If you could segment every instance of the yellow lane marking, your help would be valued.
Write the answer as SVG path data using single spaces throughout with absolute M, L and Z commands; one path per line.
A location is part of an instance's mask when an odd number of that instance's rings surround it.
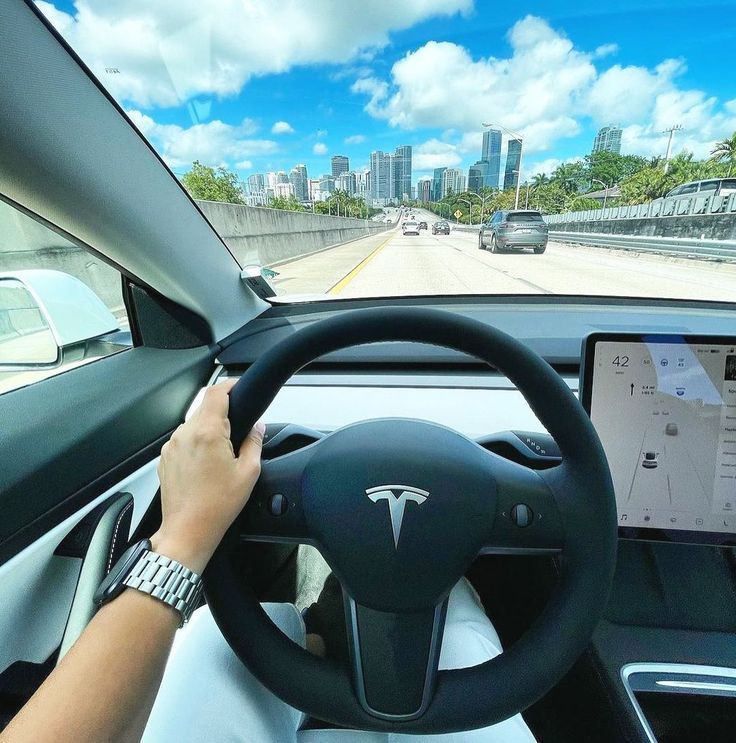
M 388 237 L 361 261 L 349 272 L 328 290 L 326 294 L 335 295 L 340 293 L 357 275 L 387 244 L 391 240 L 394 235 L 393 234 Z

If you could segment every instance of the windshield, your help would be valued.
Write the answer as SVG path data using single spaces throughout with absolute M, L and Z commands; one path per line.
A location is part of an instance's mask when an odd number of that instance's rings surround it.
M 541 214 L 533 212 L 523 212 L 521 213 L 512 213 L 506 216 L 505 221 L 510 222 L 542 222 L 543 220 Z
M 729 66 L 713 64 L 713 50 L 731 42 L 735 4 L 727 1 L 707 12 L 696 0 L 661 5 L 653 32 L 651 2 L 592 6 L 588 3 L 494 4 L 480 0 L 326 0 L 167 2 L 38 0 L 37 6 L 85 62 L 184 185 L 244 268 L 264 274 L 278 301 L 421 295 L 596 295 L 736 302 L 736 95 Z M 494 213 L 533 209 L 541 214 L 507 214 L 505 222 L 544 222 L 528 229 L 501 230 Z M 432 225 L 447 219 L 450 230 L 403 233 L 407 219 Z M 704 180 L 722 182 L 721 188 L 675 190 Z

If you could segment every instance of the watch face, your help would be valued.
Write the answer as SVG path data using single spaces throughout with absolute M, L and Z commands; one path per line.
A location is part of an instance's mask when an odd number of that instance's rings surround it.
M 149 540 L 145 539 L 138 542 L 127 549 L 116 564 L 111 570 L 101 583 L 92 599 L 96 605 L 101 605 L 114 598 L 121 593 L 124 588 L 123 581 L 127 576 L 132 568 L 146 551 L 151 550 L 151 544 Z

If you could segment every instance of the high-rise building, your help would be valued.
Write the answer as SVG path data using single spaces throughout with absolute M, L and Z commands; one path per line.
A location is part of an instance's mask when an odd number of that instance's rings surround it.
M 502 134 L 500 130 L 492 129 L 484 131 L 483 136 L 481 160 L 488 163 L 483 185 L 492 188 L 498 188 L 500 173 L 500 167 L 502 148 Z
M 298 164 L 289 172 L 289 181 L 293 187 L 294 196 L 298 201 L 303 202 L 309 201 L 308 175 L 305 164 Z
M 393 167 L 392 187 L 393 193 L 393 198 L 400 200 L 404 198 L 410 198 L 411 192 L 412 170 L 412 146 L 405 145 L 397 147 L 392 157 Z
M 266 188 L 267 180 L 264 174 L 257 173 L 250 175 L 247 179 L 248 197 L 246 203 L 252 206 L 262 206 L 266 204 L 268 200 L 268 196 L 266 192 Z
M 390 155 L 380 151 L 374 151 L 370 153 L 371 197 L 372 199 L 380 202 L 384 202 L 390 198 Z
M 247 181 L 248 190 L 251 195 L 262 192 L 266 186 L 266 179 L 264 175 L 265 174 L 258 173 L 248 176 Z
M 308 200 L 311 202 L 318 201 L 320 179 L 308 179 Z
M 400 166 L 398 161 L 394 154 L 388 154 L 389 162 L 389 197 L 391 200 L 400 199 L 400 195 L 397 196 L 398 190 L 400 188 L 397 176 Z
M 334 192 L 335 188 L 335 178 L 330 174 L 325 174 L 320 178 L 319 185 L 319 189 L 324 192 L 330 193 Z
M 470 167 L 468 173 L 468 190 L 474 192 L 478 193 L 484 184 L 483 173 L 483 168 L 476 164 Z M 485 160 L 480 162 L 485 164 Z
M 443 167 L 433 169 L 432 187 L 432 201 L 439 201 L 442 197 L 442 189 L 443 175 L 446 169 L 447 168 Z
M 509 139 L 507 143 L 507 153 L 503 186 L 504 190 L 516 187 L 519 179 L 519 168 L 521 157 L 522 140 L 517 139 Z
M 621 143 L 622 129 L 613 125 L 600 128 L 594 140 L 592 152 L 607 151 L 619 154 L 621 150 Z
M 336 155 L 331 157 L 331 175 L 336 178 L 343 173 L 349 171 L 349 158 L 346 156 L 340 155 Z
M 465 190 L 466 186 L 466 180 L 462 170 L 454 168 L 445 168 L 442 174 L 441 199 L 452 193 L 456 194 Z
M 432 201 L 432 180 L 428 178 L 420 179 L 417 184 L 417 196 L 418 200 L 426 203 Z
M 356 191 L 356 173 L 349 171 L 339 175 L 335 181 L 335 186 L 336 190 L 344 191 L 350 195 L 354 195 Z
M 355 172 L 356 188 L 355 194 L 361 197 L 365 200 L 371 200 L 371 170 L 364 170 Z
M 280 182 L 275 184 L 274 191 L 274 196 L 278 198 L 285 198 L 287 199 L 295 195 L 294 187 L 291 183 L 287 182 L 287 183 Z

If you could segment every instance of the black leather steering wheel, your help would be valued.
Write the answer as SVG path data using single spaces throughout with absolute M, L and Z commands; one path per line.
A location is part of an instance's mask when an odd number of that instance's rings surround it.
M 563 676 L 587 645 L 604 608 L 614 569 L 617 535 L 615 499 L 607 461 L 592 424 L 564 381 L 540 356 L 510 336 L 471 319 L 441 311 L 415 308 L 353 310 L 302 329 L 266 352 L 247 371 L 229 394 L 232 437 L 235 450 L 290 376 L 312 360 L 344 347 L 383 341 L 413 341 L 456 349 L 478 358 L 505 374 L 519 389 L 560 448 L 564 461 L 551 469 L 535 471 L 490 453 L 460 433 L 433 423 L 403 419 L 379 419 L 349 425 L 304 448 L 263 463 L 262 472 L 251 499 L 214 555 L 205 575 L 206 597 L 216 621 L 235 653 L 261 682 L 286 702 L 318 718 L 356 729 L 426 733 L 461 731 L 500 722 L 533 704 Z M 437 671 L 448 594 L 481 550 L 517 553 L 559 552 L 560 576 L 549 602 L 528 631 L 501 655 L 479 666 L 456 670 Z M 280 632 L 261 609 L 255 595 L 236 572 L 229 556 L 241 540 L 315 544 L 343 586 L 352 668 L 308 654 Z M 522 528 L 509 516 L 517 503 L 531 508 L 532 524 Z M 274 516 L 271 497 L 281 495 L 286 512 Z

